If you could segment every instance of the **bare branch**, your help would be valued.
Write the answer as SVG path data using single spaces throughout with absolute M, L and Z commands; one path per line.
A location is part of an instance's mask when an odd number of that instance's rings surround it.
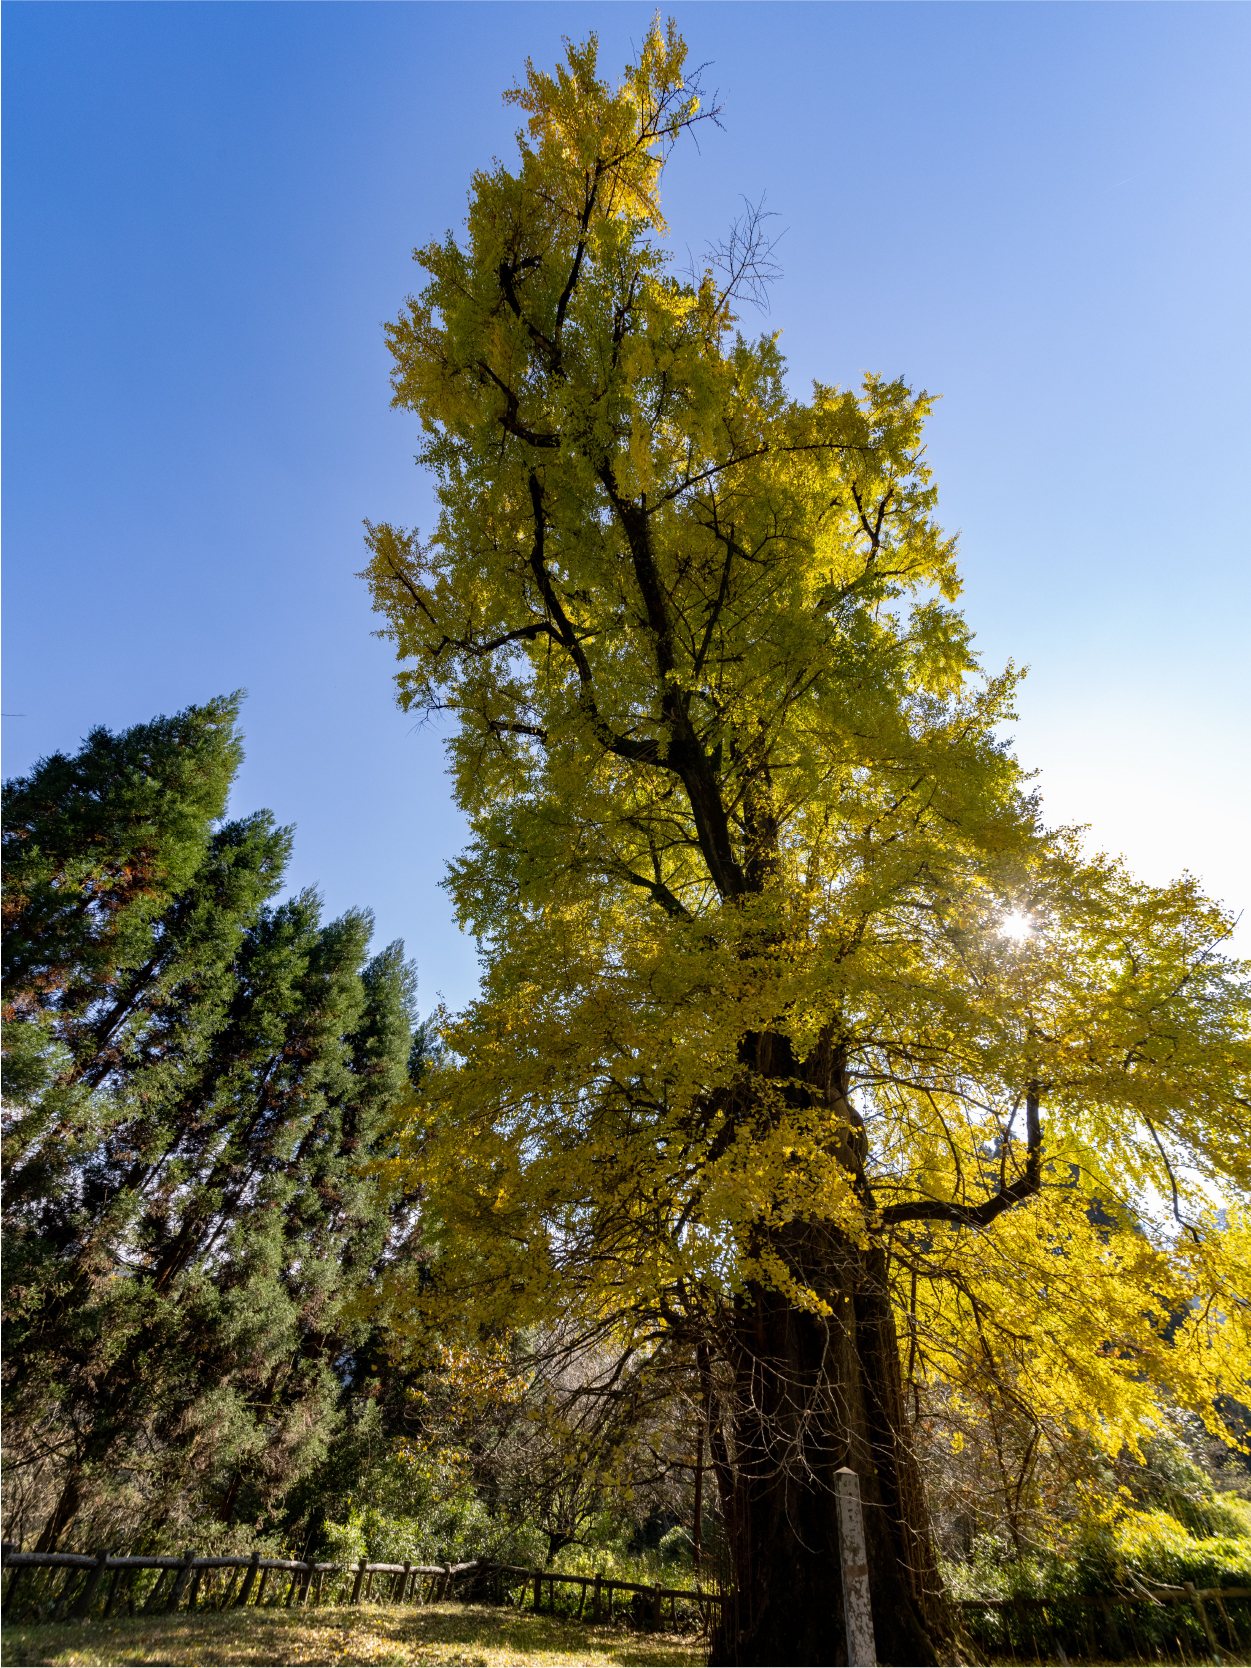
M 1178 1224 L 1188 1230 L 1196 1243 L 1200 1243 L 1200 1236 L 1196 1227 L 1181 1216 L 1179 1205 L 1179 1192 L 1173 1169 L 1160 1138 L 1151 1120 L 1144 1112 L 1142 1115 L 1163 1162 L 1168 1177 L 1172 1195 L 1173 1215 Z
M 711 268 L 724 278 L 718 298 L 719 306 L 742 297 L 766 314 L 769 310 L 768 287 L 782 277 L 782 269 L 773 254 L 784 232 L 771 239 L 766 235 L 764 222 L 777 216 L 775 212 L 764 210 L 764 195 L 755 205 L 744 195 L 744 212 L 733 221 L 727 237 L 707 249 L 706 258 Z M 699 283 L 692 264 L 690 274 L 693 282 Z

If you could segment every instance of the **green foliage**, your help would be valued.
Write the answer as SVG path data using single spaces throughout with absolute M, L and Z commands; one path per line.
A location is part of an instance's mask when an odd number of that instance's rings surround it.
M 101 727 L 92 731 L 78 755 L 55 754 L 38 762 L 29 777 L 7 784 L 4 793 L 4 974 L 8 998 L 25 1017 L 58 1010 L 64 1024 L 80 1016 L 92 993 L 114 989 L 117 973 L 145 959 L 150 947 L 148 925 L 202 868 L 206 827 L 223 812 L 229 787 L 243 755 L 236 724 L 241 696 L 237 694 L 114 735 Z
M 403 1193 L 384 1203 L 369 1167 L 393 1143 L 396 1109 L 407 1095 L 415 976 L 398 944 L 369 959 L 370 915 L 356 910 L 327 925 L 311 890 L 273 907 L 291 841 L 266 812 L 215 826 L 241 753 L 233 702 L 219 702 L 115 736 L 96 730 L 74 760 L 56 756 L 6 788 L 15 856 L 5 881 L 14 939 L 5 1042 L 18 1061 L 23 1100 L 6 1106 L 5 1360 L 8 1524 L 53 1546 L 83 1516 L 109 1538 L 180 1538 L 191 1523 L 260 1523 L 296 1480 L 326 1457 L 366 1325 L 350 1316 L 352 1295 L 411 1245 L 416 1223 Z
M 509 1562 L 533 1563 L 542 1539 L 537 1533 L 508 1527 L 492 1516 L 470 1486 L 465 1486 L 421 1516 L 397 1515 L 372 1506 L 353 1510 L 344 1524 L 326 1524 L 327 1557 L 366 1557 L 372 1561 L 435 1564 L 466 1561 L 477 1558 L 499 1558 Z
M 1251 1504 L 1233 1491 L 1217 1492 L 1210 1475 L 1182 1440 L 1169 1431 L 1161 1431 L 1143 1443 L 1143 1464 L 1117 1468 L 1115 1479 L 1139 1511 L 1169 1516 L 1194 1538 L 1251 1536 Z
M 693 1572 L 689 1554 L 689 1536 L 679 1529 L 665 1536 L 658 1547 L 640 1547 L 635 1535 L 622 1529 L 620 1523 L 608 1519 L 593 1527 L 583 1543 L 562 1548 L 553 1561 L 553 1568 L 570 1574 L 596 1575 L 650 1585 L 658 1581 L 665 1585 L 683 1587 L 691 1585 Z
M 436 1452 L 415 1456 L 410 1442 L 400 1438 L 388 1444 L 356 1478 L 353 1502 L 343 1522 L 327 1521 L 323 1532 L 327 1558 L 356 1560 L 363 1555 L 374 1561 L 431 1563 L 458 1562 L 480 1557 L 499 1558 L 509 1562 L 534 1562 L 547 1540 L 538 1529 L 491 1511 L 473 1485 L 463 1454 Z
M 5 1145 L 6 1205 L 35 1187 L 53 1186 L 48 1166 L 73 1164 L 79 1139 L 93 1141 L 101 1111 L 94 1092 L 125 1058 L 139 1094 L 175 1076 L 205 1031 L 194 1019 L 220 1010 L 230 988 L 227 970 L 246 921 L 276 888 L 291 845 L 289 831 L 275 829 L 267 813 L 213 831 L 241 756 L 237 696 L 114 735 L 96 728 L 73 759 L 59 753 L 39 762 L 28 777 L 4 784 Z M 196 1017 L 186 1011 L 194 990 Z
M 1019 1557 L 1005 1536 L 989 1534 L 975 1538 L 968 1557 L 943 1560 L 943 1576 L 954 1599 L 1104 1594 L 1126 1590 L 1127 1571 L 1143 1582 L 1177 1586 L 1189 1580 L 1200 1588 L 1251 1585 L 1251 1532 L 1195 1538 L 1167 1514 L 1129 1514 L 1113 1533 L 1092 1531 L 1075 1539 L 1064 1551 L 1041 1551 Z
M 965 1548 L 957 1550 L 949 1534 L 943 1574 L 956 1597 L 1030 1597 L 1139 1590 L 1135 1583 L 1179 1584 L 1190 1579 L 1198 1586 L 1241 1586 L 1251 1583 L 1251 1504 L 1232 1491 L 1219 1491 L 1196 1453 L 1203 1434 L 1191 1420 L 1177 1417 L 1143 1441 L 1141 1459 L 1124 1452 L 1113 1461 L 1087 1445 L 1043 1461 L 1031 1482 L 1042 1494 L 1041 1508 L 1015 1520 L 1016 1538 L 1001 1509 L 998 1526 L 972 1533 Z M 983 1497 L 990 1504 L 993 1493 L 990 1476 L 982 1475 Z M 993 1507 L 983 1521 L 994 1520 Z

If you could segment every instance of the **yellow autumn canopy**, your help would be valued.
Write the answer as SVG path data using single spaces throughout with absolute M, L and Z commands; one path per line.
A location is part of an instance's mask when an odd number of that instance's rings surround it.
M 473 836 L 448 879 L 461 922 L 483 944 L 482 994 L 443 1029 L 451 1063 L 429 1079 L 397 1166 L 425 1181 L 440 1229 L 437 1279 L 409 1309 L 499 1327 L 563 1320 L 642 1349 L 755 1285 L 818 1313 L 836 1300 L 776 1250 L 785 1224 L 819 1219 L 887 1255 L 910 1372 L 960 1381 L 990 1372 L 1029 1386 L 1040 1410 L 1113 1447 L 1137 1441 L 1162 1393 L 1220 1423 L 1214 1400 L 1247 1386 L 1250 1160 L 1246 973 L 1220 956 L 1229 921 L 1189 878 L 1158 890 L 1043 825 L 1029 783 L 1002 737 L 1016 674 L 984 675 L 959 612 L 955 541 L 941 529 L 921 435 L 931 401 L 897 380 L 791 396 L 776 336 L 744 336 L 738 315 L 766 257 L 751 217 L 704 270 L 680 276 L 666 253 L 658 190 L 669 149 L 701 115 L 682 40 L 655 29 L 615 90 L 599 79 L 594 37 L 508 95 L 527 115 L 518 164 L 474 175 L 466 231 L 418 251 L 426 285 L 390 330 L 396 403 L 417 414 L 442 509 L 430 539 L 388 524 L 369 528 L 369 581 L 398 653 L 401 703 L 449 718 L 452 779 Z

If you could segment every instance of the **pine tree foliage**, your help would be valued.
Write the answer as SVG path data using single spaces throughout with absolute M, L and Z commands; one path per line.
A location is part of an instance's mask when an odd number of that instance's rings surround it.
M 389 1214 L 368 1168 L 392 1139 L 395 1106 L 406 1097 L 416 978 L 398 943 L 368 959 L 372 919 L 360 910 L 323 925 L 315 892 L 273 906 L 292 841 L 267 813 L 224 823 L 220 818 L 241 751 L 230 700 L 115 735 L 94 731 L 76 759 L 50 758 L 6 790 L 11 978 L 6 1009 L 6 1053 L 18 1062 L 6 1104 L 5 1381 L 9 1525 L 54 1545 L 84 1515 L 110 1537 L 173 1534 L 208 1508 L 222 1523 L 263 1512 L 322 1457 L 338 1426 L 345 1361 L 365 1333 L 346 1313 L 356 1290 L 412 1239 L 411 1211 L 402 1197 Z
M 615 89 L 598 77 L 594 37 L 507 95 L 525 114 L 517 164 L 474 174 L 465 231 L 416 252 L 427 282 L 390 330 L 396 404 L 417 414 L 441 509 L 431 538 L 389 524 L 369 528 L 369 582 L 398 652 L 401 703 L 454 719 L 449 758 L 473 837 L 448 881 L 462 921 L 484 945 L 483 993 L 443 1034 L 452 1068 L 431 1074 L 398 1176 L 422 1174 L 443 1227 L 438 1274 L 411 1313 L 575 1329 L 580 1349 L 611 1339 L 622 1355 L 711 1347 L 731 1384 L 710 1433 L 741 1605 L 721 1649 L 740 1661 L 832 1661 L 841 1625 L 827 1580 L 837 1550 L 829 1472 L 852 1464 L 869 1499 L 875 1605 L 891 1660 L 932 1661 L 948 1629 L 906 1425 L 904 1380 L 921 1374 L 984 1384 L 1113 1448 L 1136 1442 L 1165 1393 L 1222 1429 L 1218 1399 L 1247 1381 L 1248 986 L 1219 950 L 1230 921 L 1189 878 L 1154 889 L 1043 824 L 1028 779 L 1002 739 L 1016 675 L 983 675 L 959 610 L 955 541 L 941 529 L 922 439 L 930 398 L 895 380 L 790 395 L 777 335 L 749 339 L 737 318 L 771 265 L 758 217 L 748 216 L 699 271 L 682 277 L 667 260 L 658 184 L 674 143 L 704 114 L 678 33 L 656 27 Z

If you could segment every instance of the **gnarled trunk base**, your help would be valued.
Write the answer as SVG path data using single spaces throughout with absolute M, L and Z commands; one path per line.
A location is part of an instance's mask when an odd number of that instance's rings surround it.
M 733 1593 L 713 1642 L 713 1664 L 847 1664 L 834 1472 L 846 1465 L 860 1477 L 877 1657 L 881 1664 L 934 1664 L 950 1657 L 952 1621 L 937 1571 L 922 1490 L 905 1420 L 897 1342 L 881 1253 L 855 1248 L 827 1224 L 795 1225 L 784 1248 L 787 1261 L 831 1307 L 826 1317 L 800 1309 L 779 1293 L 758 1289 L 738 1307 L 732 1344 L 735 1395 L 728 1443 L 720 1444 L 718 1472 L 732 1561 Z

